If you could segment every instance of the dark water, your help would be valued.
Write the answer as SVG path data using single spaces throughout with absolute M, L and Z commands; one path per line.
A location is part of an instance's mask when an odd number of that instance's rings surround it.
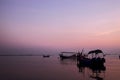
M 120 61 L 117 57 L 115 58 L 107 57 L 105 65 L 106 69 L 105 71 L 101 71 L 101 73 L 97 73 L 97 75 L 100 78 L 95 78 L 96 74 L 96 73 L 93 73 L 91 69 L 87 68 L 81 68 L 80 71 L 76 64 L 76 61 L 72 60 L 65 60 L 61 61 L 58 57 L 59 56 L 52 56 L 49 58 L 44 58 L 41 56 L 0 56 L 0 80 L 120 80 Z

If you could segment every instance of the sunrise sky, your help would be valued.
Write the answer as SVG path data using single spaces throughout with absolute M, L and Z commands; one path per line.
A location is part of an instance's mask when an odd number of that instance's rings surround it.
M 60 47 L 64 48 L 69 47 L 120 47 L 120 0 L 0 0 L 0 29 L 0 43 L 4 44 L 15 45 L 29 46 L 33 46 L 40 47 L 38 46 L 56 47 Z

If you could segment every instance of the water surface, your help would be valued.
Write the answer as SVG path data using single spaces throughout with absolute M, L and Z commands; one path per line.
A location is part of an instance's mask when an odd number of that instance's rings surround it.
M 87 68 L 81 68 L 77 67 L 76 62 L 75 60 L 71 60 L 67 59 L 68 60 L 63 60 L 61 61 L 58 56 L 52 56 L 49 58 L 44 58 L 41 56 L 0 56 L 0 80 L 99 80 L 97 79 L 99 78 L 95 78 L 96 74 L 97 73 L 93 73 L 91 69 Z M 105 65 L 106 69 L 105 71 L 100 71 L 102 72 L 97 74 L 97 76 L 101 77 L 99 79 L 102 80 L 120 80 L 120 75 L 119 77 L 120 71 L 120 60 L 117 58 L 112 58 L 108 57 L 107 56 Z

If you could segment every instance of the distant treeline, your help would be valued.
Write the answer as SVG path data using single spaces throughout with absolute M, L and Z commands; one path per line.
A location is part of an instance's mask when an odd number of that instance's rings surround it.
M 49 54 L 57 53 L 55 51 L 50 49 L 44 48 L 26 48 L 22 47 L 24 48 L 18 47 L 1 47 L 0 45 L 0 56 L 42 56 L 43 54 L 47 54 L 51 53 Z
M 12 55 L 0 55 L 1 56 L 43 56 L 41 55 L 29 55 L 31 54 L 23 55 L 14 55 L 10 54 Z

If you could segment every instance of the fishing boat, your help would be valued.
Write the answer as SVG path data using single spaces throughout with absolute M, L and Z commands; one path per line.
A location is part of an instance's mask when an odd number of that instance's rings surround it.
M 79 52 L 61 52 L 61 54 L 59 54 L 61 60 L 62 59 L 77 59 L 78 55 L 81 55 L 83 52 L 83 48 L 81 52 L 77 51 Z
M 77 57 L 76 54 L 75 54 L 68 56 L 61 54 L 59 54 L 59 55 L 61 59 L 65 59 L 76 58 Z
M 61 60 L 62 59 L 73 59 L 77 57 L 76 53 L 74 52 L 61 52 L 61 54 L 59 54 Z
M 93 68 L 99 67 L 104 65 L 105 61 L 104 54 L 102 50 L 97 49 L 95 50 L 89 51 L 87 55 L 87 57 L 83 56 L 84 55 L 79 55 L 77 58 L 77 65 L 84 66 L 88 67 Z M 102 57 L 98 56 L 99 53 L 102 53 Z M 89 55 L 92 55 L 92 58 L 88 58 Z

